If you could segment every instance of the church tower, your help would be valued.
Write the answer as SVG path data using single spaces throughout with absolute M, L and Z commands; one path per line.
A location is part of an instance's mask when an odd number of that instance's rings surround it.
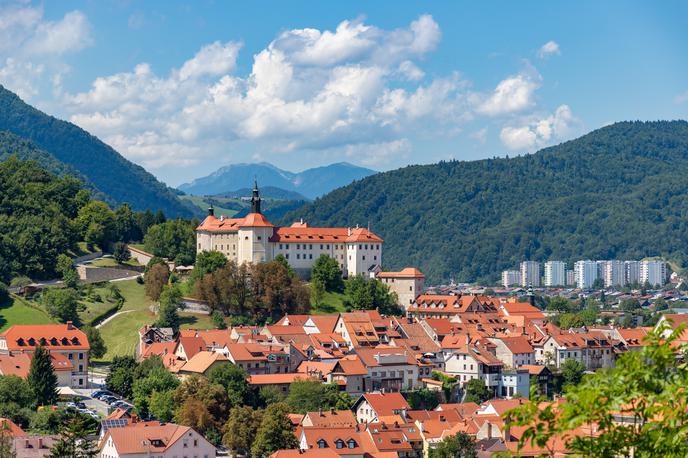
M 251 203 L 252 204 L 251 213 L 256 213 L 260 214 L 261 212 L 261 200 L 256 180 L 254 180 L 254 186 L 252 194 Z

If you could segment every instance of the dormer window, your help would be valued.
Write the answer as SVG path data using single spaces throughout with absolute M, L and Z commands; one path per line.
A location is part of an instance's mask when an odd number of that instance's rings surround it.
M 351 449 L 355 448 L 357 444 L 356 443 L 353 439 L 349 439 L 348 443 L 348 448 Z
M 58 344 L 58 340 L 54 337 L 50 339 L 50 342 L 52 346 L 57 346 Z
M 79 345 L 79 339 L 76 337 L 75 337 L 71 339 L 71 343 L 75 345 Z
M 28 342 L 30 346 L 35 346 L 36 344 L 36 342 L 34 338 L 29 338 Z
M 23 338 L 19 338 L 17 341 L 17 345 L 20 346 L 24 346 L 25 344 L 25 342 Z
M 40 337 L 39 343 L 40 341 L 40 345 L 45 346 L 47 344 L 47 340 L 46 339 L 42 337 L 41 339 Z
M 64 346 L 68 345 L 69 344 L 69 340 L 65 337 L 64 336 L 61 340 L 61 344 Z
M 344 441 L 340 439 L 337 439 L 335 443 L 337 449 L 343 449 L 344 447 Z
M 321 439 L 317 441 L 318 445 L 318 448 L 327 448 L 327 444 L 325 440 Z

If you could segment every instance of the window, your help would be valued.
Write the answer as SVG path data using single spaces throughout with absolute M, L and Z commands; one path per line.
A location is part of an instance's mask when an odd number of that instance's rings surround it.
M 300 254 L 297 253 L 296 255 L 297 259 L 300 259 Z
M 318 448 L 326 448 L 327 446 L 326 442 L 322 439 L 321 439 L 317 441 L 318 445 Z
M 289 259 L 289 253 L 288 253 L 285 255 L 286 259 Z
M 257 239 L 260 240 L 261 240 L 261 236 L 257 236 Z
M 343 449 L 344 447 L 344 441 L 340 439 L 339 439 L 335 442 L 337 450 L 338 449 Z
M 299 249 L 300 249 L 300 244 L 297 244 L 296 248 Z
M 320 244 L 320 248 L 321 250 L 325 248 L 322 248 L 325 246 L 322 244 Z
M 349 439 L 348 444 L 348 448 L 351 449 L 355 448 L 356 447 L 356 443 L 353 439 Z
M 313 259 L 313 255 L 311 254 L 309 254 L 309 259 Z
M 362 258 L 363 261 L 365 261 L 365 255 L 363 255 Z

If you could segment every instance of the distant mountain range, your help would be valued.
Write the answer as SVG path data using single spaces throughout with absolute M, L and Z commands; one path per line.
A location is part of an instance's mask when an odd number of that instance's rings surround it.
M 65 172 L 73 174 L 82 179 L 87 186 L 106 197 L 109 202 L 115 204 L 129 203 L 135 210 L 161 210 L 169 217 L 183 216 L 187 217 L 193 214 L 190 204 L 185 204 L 177 198 L 176 192 L 159 181 L 142 167 L 130 162 L 109 146 L 74 124 L 50 116 L 25 103 L 15 94 L 0 85 L 0 130 L 13 134 L 0 137 L 0 158 L 13 150 L 33 157 L 18 156 L 23 159 L 32 158 L 56 173 Z
M 254 177 L 261 188 L 268 186 L 279 188 L 285 191 L 294 191 L 311 200 L 335 189 L 376 173 L 376 171 L 343 162 L 321 167 L 312 168 L 299 173 L 295 173 L 280 169 L 269 163 L 262 162 L 253 164 L 243 163 L 225 166 L 207 176 L 195 179 L 190 183 L 182 184 L 178 189 L 190 195 L 214 195 L 223 194 L 252 186 Z
M 382 267 L 390 270 L 416 265 L 426 274 L 430 283 L 447 282 L 451 277 L 458 281 L 497 281 L 502 270 L 514 268 L 523 260 L 564 260 L 570 265 L 577 259 L 641 259 L 648 256 L 661 256 L 685 267 L 688 259 L 688 123 L 684 121 L 622 122 L 599 129 L 579 138 L 523 156 L 472 161 L 452 161 L 429 165 L 410 166 L 372 176 L 338 189 L 283 217 L 282 224 L 302 218 L 312 225 L 340 226 L 367 225 L 386 241 Z
M 309 199 L 299 193 L 294 191 L 290 191 L 280 188 L 272 186 L 260 186 L 260 194 L 262 198 L 295 201 L 308 201 Z M 249 198 L 252 194 L 252 188 L 247 187 L 232 191 L 218 194 L 212 197 L 241 198 Z

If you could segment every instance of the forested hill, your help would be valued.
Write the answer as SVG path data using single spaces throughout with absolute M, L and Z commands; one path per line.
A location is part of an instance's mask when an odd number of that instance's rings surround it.
M 334 191 L 285 216 L 284 224 L 302 217 L 311 225 L 367 225 L 385 240 L 383 259 L 386 270 L 415 265 L 425 272 L 431 284 L 446 281 L 452 276 L 458 281 L 498 280 L 500 272 L 526 259 L 538 260 L 561 259 L 569 262 L 584 258 L 601 259 L 633 259 L 661 255 L 682 263 L 687 260 L 688 240 L 688 123 L 684 121 L 622 122 L 596 130 L 580 138 L 524 156 L 464 162 L 458 161 L 408 167 L 375 175 Z
M 88 179 L 90 183 L 117 203 L 129 203 L 134 209 L 141 210 L 150 209 L 154 211 L 163 210 L 167 216 L 190 216 L 193 212 L 178 199 L 173 191 L 141 167 L 127 160 L 113 149 L 95 137 L 73 124 L 50 116 L 25 103 L 17 96 L 0 85 L 0 131 L 7 131 L 29 140 L 39 148 L 49 153 L 57 160 L 77 170 Z

